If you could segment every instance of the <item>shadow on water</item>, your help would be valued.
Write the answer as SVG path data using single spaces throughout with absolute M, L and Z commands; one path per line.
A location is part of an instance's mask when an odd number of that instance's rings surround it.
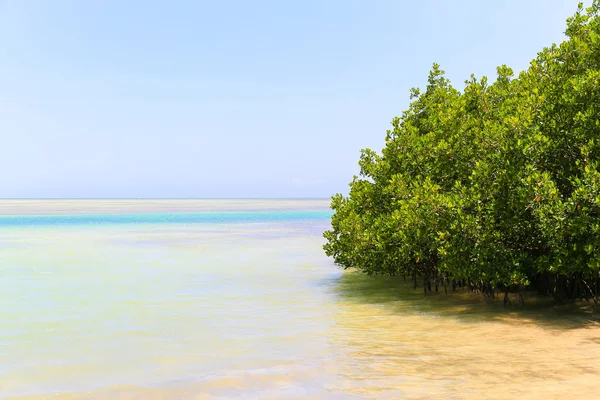
M 401 277 L 377 276 L 369 276 L 353 271 L 347 271 L 339 276 L 334 286 L 334 291 L 342 300 L 355 303 L 379 305 L 385 305 L 389 313 L 419 314 L 450 318 L 465 322 L 488 322 L 501 321 L 507 323 L 529 323 L 550 329 L 573 329 L 596 326 L 600 324 L 600 308 L 590 303 L 583 302 L 560 305 L 550 298 L 542 297 L 532 293 L 524 293 L 524 306 L 517 308 L 503 306 L 503 294 L 499 293 L 492 299 L 477 293 L 467 293 L 459 287 L 455 293 L 449 286 L 447 296 L 442 285 L 437 293 L 423 294 L 422 282 L 418 283 L 417 289 L 413 289 L 413 281 L 407 277 L 406 281 Z M 516 301 L 515 294 L 511 294 L 511 299 Z

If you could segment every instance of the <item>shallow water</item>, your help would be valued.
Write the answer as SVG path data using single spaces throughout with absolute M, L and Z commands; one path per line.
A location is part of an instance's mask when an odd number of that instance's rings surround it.
M 600 391 L 600 327 L 592 310 L 574 311 L 527 298 L 526 309 L 513 312 L 473 294 L 423 295 L 399 279 L 368 277 L 338 270 L 323 254 L 321 232 L 328 227 L 326 202 L 296 202 L 291 206 L 265 201 L 230 203 L 220 201 L 118 202 L 82 203 L 40 202 L 32 215 L 63 214 L 61 218 L 0 219 L 0 398 L 35 399 L 289 399 L 510 398 L 567 398 L 578 392 L 591 399 Z M 23 214 L 16 203 L 0 205 L 6 214 Z M 63 218 L 70 206 L 81 211 L 78 218 Z M 194 214 L 199 210 L 212 212 L 211 216 Z M 129 218 L 142 212 L 147 217 Z

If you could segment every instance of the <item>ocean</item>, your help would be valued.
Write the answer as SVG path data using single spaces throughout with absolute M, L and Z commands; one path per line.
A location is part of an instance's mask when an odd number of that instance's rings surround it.
M 514 313 L 465 295 L 427 296 L 414 291 L 399 278 L 373 278 L 339 270 L 321 249 L 331 213 L 327 200 L 16 200 L 0 202 L 0 398 L 5 399 L 310 399 L 495 398 L 516 396 L 545 398 L 598 389 L 597 378 L 600 368 L 600 329 L 596 323 L 578 315 L 558 315 L 554 307 Z

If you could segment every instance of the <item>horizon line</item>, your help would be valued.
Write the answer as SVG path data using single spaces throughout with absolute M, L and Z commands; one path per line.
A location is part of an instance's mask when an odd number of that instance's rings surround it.
M 331 197 L 25 197 L 21 198 L 15 197 L 0 197 L 0 201 L 15 200 L 329 200 Z

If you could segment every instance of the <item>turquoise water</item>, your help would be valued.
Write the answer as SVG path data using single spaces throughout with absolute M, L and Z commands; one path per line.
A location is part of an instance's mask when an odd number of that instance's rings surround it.
M 321 391 L 320 378 L 310 372 L 327 360 L 328 347 L 324 331 L 330 324 L 328 293 L 321 289 L 339 274 L 320 251 L 322 232 L 327 226 L 330 213 L 327 209 L 247 211 L 227 209 L 220 211 L 218 202 L 209 202 L 209 212 L 146 212 L 0 216 L 0 396 L 78 398 L 91 391 L 91 398 L 186 398 L 202 394 L 220 397 L 244 393 L 258 398 L 273 392 L 310 395 Z M 281 379 L 296 381 L 295 388 L 282 389 Z
M 72 201 L 0 202 L 0 207 L 7 215 L 0 217 L 0 399 L 55 400 L 279 399 L 360 399 L 567 398 L 573 393 L 596 393 L 600 388 L 600 327 L 585 318 L 558 318 L 552 309 L 515 317 L 476 298 L 424 296 L 400 279 L 368 277 L 338 270 L 322 252 L 322 232 L 330 226 L 327 202 L 239 201 Z
M 151 213 L 119 214 L 60 215 L 18 215 L 0 216 L 0 227 L 23 226 L 64 225 L 136 224 L 167 224 L 222 223 L 240 223 L 286 221 L 300 221 L 321 220 L 329 218 L 332 213 L 328 210 L 304 210 L 284 211 L 278 210 L 276 211 L 257 211 L 243 212 L 237 211 L 207 212 Z

